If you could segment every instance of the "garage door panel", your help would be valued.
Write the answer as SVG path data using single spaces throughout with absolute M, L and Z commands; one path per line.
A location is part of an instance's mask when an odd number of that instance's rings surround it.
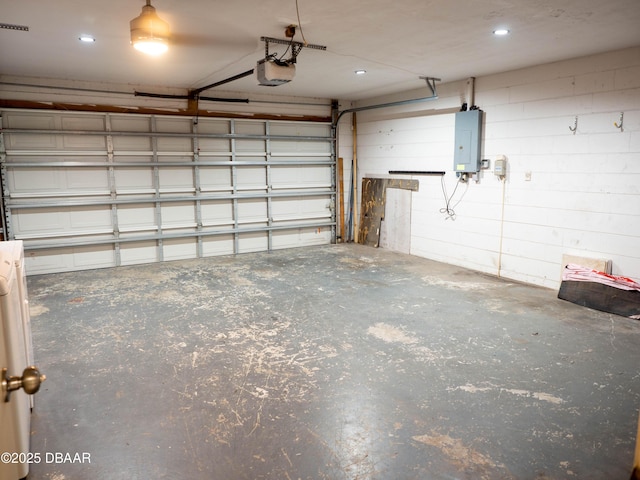
M 217 235 L 213 236 L 209 236 L 204 238 L 202 242 L 203 254 L 205 256 L 229 255 L 234 253 L 235 244 L 233 235 Z
M 3 114 L 5 125 L 7 128 L 14 129 L 24 129 L 47 130 L 56 130 L 58 126 L 58 115 L 52 113 L 38 112 L 15 112 L 9 111 Z
M 293 198 L 275 199 L 272 202 L 272 216 L 274 221 L 283 220 L 310 218 L 330 218 L 331 212 L 329 202 L 325 197 L 294 197 Z
M 131 115 L 125 114 L 121 115 L 115 114 L 110 114 L 108 116 L 112 131 L 116 131 L 134 133 L 151 132 L 151 117 L 144 115 Z M 123 139 L 127 137 L 119 137 Z
M 68 210 L 69 230 L 81 232 L 99 229 L 108 231 L 112 230 L 111 213 L 111 208 L 108 206 L 98 206 L 92 207 L 89 206 L 85 207 L 73 207 L 73 210 Z
M 270 134 L 282 136 L 296 136 L 319 137 L 329 137 L 331 132 L 329 125 L 318 123 L 308 123 L 280 122 L 276 123 L 270 124 Z
M 331 185 L 331 169 L 326 166 L 301 166 L 295 169 L 281 166 L 271 167 L 271 178 L 274 188 L 283 187 L 293 188 L 298 187 L 318 187 Z
M 159 172 L 160 190 L 163 191 L 181 191 L 186 192 L 193 191 L 194 187 L 194 172 L 192 167 L 165 167 Z
M 58 148 L 58 139 L 56 135 L 52 134 L 24 134 L 16 136 L 11 136 L 5 140 L 7 150 L 46 150 Z M 56 117 L 53 115 L 39 114 L 26 114 L 18 115 L 10 113 L 2 116 L 7 128 L 18 129 L 56 130 L 57 126 Z
M 31 194 L 41 197 L 47 195 L 53 196 L 65 194 L 69 196 L 77 195 L 81 193 L 89 194 L 108 193 L 108 181 L 106 169 L 99 167 L 94 168 L 88 167 L 77 168 L 39 167 L 38 169 L 14 168 L 7 175 L 10 191 L 16 195 L 24 195 Z
M 200 207 L 201 210 L 202 224 L 210 226 L 213 225 L 224 225 L 233 224 L 233 202 L 230 200 L 220 200 L 218 201 L 202 201 Z
M 293 230 L 289 230 L 280 232 L 274 232 L 272 240 L 274 249 L 280 249 L 304 246 L 325 245 L 331 241 L 331 228 L 321 228 L 309 227 L 307 228 L 301 228 Z
M 199 171 L 200 179 L 200 186 L 203 191 L 227 191 L 231 189 L 233 184 L 232 181 L 232 171 L 230 167 L 200 167 Z
M 266 163 L 266 153 L 263 151 L 258 151 L 251 153 L 239 153 L 233 161 L 240 168 L 245 168 L 249 165 L 259 165 L 258 169 L 267 164 Z M 231 165 L 233 166 L 233 162 Z
M 44 232 L 49 237 L 93 234 L 101 232 L 112 232 L 110 208 L 102 206 L 94 207 L 78 207 L 68 208 L 63 211 L 53 208 L 20 209 L 18 214 L 14 215 L 15 238 L 19 239 L 38 238 L 45 236 Z
M 151 166 L 152 166 L 155 161 L 151 151 L 147 150 L 139 152 L 131 150 L 126 151 L 120 150 L 113 150 L 113 159 L 118 165 L 117 169 L 122 169 L 133 168 L 140 164 Z
M 278 162 L 278 164 L 284 163 L 284 166 L 288 166 L 300 164 L 321 165 L 323 164 L 327 166 L 331 165 L 331 159 L 329 154 L 318 153 L 306 154 L 305 155 L 297 154 L 278 155 L 277 153 L 273 152 L 270 160 Z
M 60 192 L 64 191 L 65 183 L 66 185 L 64 172 L 51 167 L 41 167 L 37 169 L 11 169 L 7 174 L 9 185 L 9 189 L 12 196 L 20 196 L 24 195 L 41 196 L 42 194 Z
M 233 133 L 241 135 L 256 135 L 260 136 L 266 134 L 265 122 L 259 121 L 250 121 L 236 120 L 232 122 L 234 127 L 234 131 Z
M 112 136 L 113 147 L 116 152 L 120 151 L 123 152 L 134 151 L 147 152 L 152 150 L 152 140 L 150 137 L 134 136 Z
M 221 154 L 230 153 L 232 149 L 231 145 L 231 141 L 227 139 L 211 138 L 200 138 L 198 142 L 202 152 L 215 152 Z
M 104 245 L 100 246 L 65 248 L 58 248 L 47 251 L 31 251 L 26 253 L 25 258 L 26 270 L 28 274 L 40 274 L 55 273 L 65 271 L 75 271 L 96 268 L 103 268 L 115 266 L 114 255 L 112 247 Z
M 187 166 L 191 167 L 194 161 L 193 157 L 193 153 L 189 153 L 189 151 L 175 150 L 174 153 L 167 151 L 159 152 L 157 156 L 157 162 L 160 164 L 167 164 L 167 167 L 162 168 L 168 168 L 170 164 L 174 165 L 179 164 L 183 164 Z
M 92 268 L 109 267 L 114 266 L 114 252 L 112 246 L 103 245 L 99 246 L 76 247 L 71 249 L 70 258 L 74 267 L 73 270 L 82 270 Z
M 101 132 L 105 130 L 105 117 L 85 114 L 81 115 L 71 114 L 64 114 L 59 117 L 60 121 L 60 126 L 62 130 L 71 131 L 90 131 Z M 103 138 L 100 136 L 91 136 L 95 138 Z
M 62 148 L 65 150 L 87 150 L 106 151 L 106 137 L 101 135 L 84 134 L 80 135 L 72 134 L 65 134 L 60 137 L 62 141 Z M 86 115 L 75 116 L 73 115 L 64 115 L 60 117 L 60 126 L 62 130 L 69 131 L 78 131 L 101 132 L 105 130 L 104 118 Z
M 268 249 L 268 237 L 266 233 L 260 232 L 254 233 L 245 233 L 240 236 L 238 243 L 238 253 L 247 253 L 264 251 Z
M 107 168 L 101 167 L 82 167 L 80 168 L 66 168 L 62 170 L 66 180 L 66 189 L 71 191 L 103 193 L 109 194 L 109 185 Z
M 157 140 L 157 148 L 159 152 L 187 152 L 193 149 L 192 146 L 192 139 L 187 137 L 188 138 L 184 138 L 164 137 L 160 136 Z
M 164 240 L 163 243 L 164 260 L 172 260 L 191 259 L 197 257 L 197 242 L 195 238 L 188 238 L 184 239 L 172 239 Z
M 65 231 L 67 220 L 67 214 L 56 209 L 52 208 L 39 208 L 37 209 L 22 209 L 19 214 L 13 215 L 13 226 L 15 230 L 15 237 L 18 239 L 28 236 L 34 236 L 40 234 L 52 234 Z
M 153 172 L 150 168 L 138 167 L 128 167 L 124 168 L 116 169 L 114 174 L 115 178 L 115 189 L 117 193 L 133 193 L 137 191 L 143 190 L 145 191 L 149 189 L 154 190 L 154 184 Z
M 205 134 L 218 134 L 225 135 L 231 133 L 231 123 L 226 120 L 221 120 L 209 118 L 200 118 L 197 125 L 197 129 L 198 133 Z
M 63 271 L 69 271 L 67 264 L 68 255 L 61 249 L 55 249 L 57 250 L 41 251 L 25 251 L 25 269 L 28 275 L 36 273 L 40 274 L 55 273 Z
M 245 153 L 250 152 L 262 155 L 266 155 L 266 145 L 264 140 L 258 140 L 241 138 L 235 141 L 235 151 L 239 153 Z
M 7 149 L 3 172 L 7 193 L 8 238 L 24 238 L 26 251 L 31 257 L 31 274 L 192 258 L 214 255 L 259 251 L 328 242 L 335 238 L 335 219 L 329 205 L 335 204 L 335 186 L 330 127 L 326 124 L 214 118 L 201 118 L 196 126 L 190 117 L 102 113 L 2 111 L 4 145 Z M 25 133 L 37 129 L 39 133 Z
M 199 164 L 200 168 L 211 167 L 228 167 L 232 166 L 233 156 L 226 151 L 216 152 L 206 152 L 201 150 L 198 157 L 199 159 Z
M 96 136 L 68 135 L 64 135 L 61 137 L 62 141 L 62 148 L 65 150 L 72 150 L 85 151 L 87 150 L 102 151 L 106 152 L 106 143 L 104 137 Z
M 17 151 L 33 151 L 42 150 L 46 151 L 58 148 L 58 139 L 55 135 L 37 134 L 39 135 L 24 134 L 16 137 L 10 137 L 6 148 L 10 151 L 16 150 Z
M 195 226 L 196 224 L 194 203 L 188 202 L 181 202 L 179 203 L 163 203 L 161 208 L 162 220 L 162 227 L 166 228 L 186 226 Z
M 267 201 L 264 199 L 243 199 L 238 201 L 237 215 L 239 220 L 244 223 L 266 222 L 268 218 L 267 215 Z
M 117 209 L 118 221 L 119 227 L 121 231 L 129 231 L 134 230 L 143 231 L 157 228 L 156 219 L 156 210 L 153 204 L 144 205 L 143 203 L 139 205 L 120 205 Z
M 276 156 L 286 154 L 302 154 L 306 155 L 315 154 L 323 154 L 330 155 L 330 146 L 325 143 L 327 142 L 317 141 L 309 141 L 299 142 L 288 140 L 287 141 L 281 140 L 271 140 L 271 153 Z
M 193 121 L 190 117 L 156 117 L 155 127 L 155 131 L 161 133 L 172 133 L 170 134 L 179 133 L 188 134 L 192 133 Z
M 241 185 L 242 190 L 263 190 L 267 188 L 266 179 L 266 173 L 264 167 L 239 167 L 236 171 L 237 182 L 240 187 Z
M 152 263 L 157 261 L 157 242 L 153 241 L 141 241 L 137 242 L 130 242 L 122 243 L 120 247 L 120 259 L 121 265 L 133 265 L 147 263 Z

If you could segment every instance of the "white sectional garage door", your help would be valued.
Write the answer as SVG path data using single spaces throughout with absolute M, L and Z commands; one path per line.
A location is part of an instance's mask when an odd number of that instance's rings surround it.
M 0 148 L 7 239 L 24 240 L 29 274 L 57 272 L 325 244 L 335 241 L 335 157 L 330 123 L 207 118 L 199 118 L 197 124 L 192 117 L 99 113 L 2 110 L 2 128 Z

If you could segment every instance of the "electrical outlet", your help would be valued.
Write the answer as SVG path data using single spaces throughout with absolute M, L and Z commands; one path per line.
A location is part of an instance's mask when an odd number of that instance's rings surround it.
M 526 171 L 525 174 L 525 181 L 531 181 L 532 176 L 532 172 L 530 171 Z

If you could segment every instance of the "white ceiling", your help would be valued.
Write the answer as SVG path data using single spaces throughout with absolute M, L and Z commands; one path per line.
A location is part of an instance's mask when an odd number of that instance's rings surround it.
M 447 82 L 628 47 L 640 45 L 640 0 L 298 0 L 300 23 L 297 17 L 295 0 L 152 0 L 159 15 L 171 24 L 172 44 L 169 52 L 158 58 L 147 57 L 133 49 L 129 42 L 129 21 L 140 13 L 144 0 L 55 0 L 0 0 L 0 23 L 29 26 L 29 32 L 0 29 L 0 74 L 93 82 L 193 89 L 222 80 L 255 67 L 256 61 L 264 57 L 264 43 L 259 40 L 261 36 L 284 38 L 284 28 L 290 24 L 302 24 L 294 39 L 302 42 L 301 29 L 307 42 L 328 46 L 326 51 L 303 49 L 298 58 L 296 78 L 289 84 L 276 87 L 258 86 L 255 77 L 250 76 L 202 94 L 212 96 L 221 90 L 245 93 L 260 93 L 354 100 L 414 89 L 424 85 L 419 76 L 437 77 Z M 508 37 L 495 37 L 491 32 L 502 25 L 512 31 Z M 94 44 L 82 44 L 77 38 L 84 33 L 93 35 L 97 40 Z M 276 45 L 270 52 L 284 53 L 286 46 Z M 364 77 L 353 74 L 356 69 L 368 70 Z

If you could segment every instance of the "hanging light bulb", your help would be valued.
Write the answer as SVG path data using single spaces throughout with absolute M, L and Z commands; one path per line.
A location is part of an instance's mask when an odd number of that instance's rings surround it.
M 142 11 L 139 16 L 130 21 L 131 42 L 134 48 L 144 53 L 155 56 L 163 54 L 168 50 L 169 34 L 170 32 L 168 23 L 164 21 L 157 15 L 156 10 L 151 4 L 150 0 L 146 0 L 146 5 L 142 7 Z

